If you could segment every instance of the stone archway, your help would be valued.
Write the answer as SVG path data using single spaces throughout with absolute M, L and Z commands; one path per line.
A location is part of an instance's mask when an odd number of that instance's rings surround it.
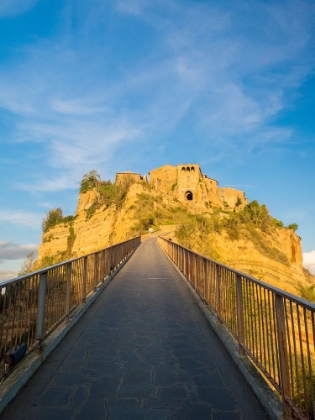
M 188 201 L 192 201 L 193 199 L 193 194 L 192 192 L 188 190 L 189 191 L 186 191 L 185 195 L 185 199 Z

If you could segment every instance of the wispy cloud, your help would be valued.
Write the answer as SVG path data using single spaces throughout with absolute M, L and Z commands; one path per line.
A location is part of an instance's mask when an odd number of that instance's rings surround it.
M 39 40 L 36 45 L 22 49 L 23 62 L 15 62 L 14 67 L 2 70 L 0 80 L 0 107 L 19 116 L 14 139 L 21 142 L 38 142 L 50 168 L 60 170 L 59 174 L 32 184 L 32 189 L 54 191 L 75 187 L 74 183 L 86 169 L 99 165 L 107 166 L 117 147 L 151 137 L 149 151 L 156 151 L 157 142 L 181 124 L 186 124 L 199 135 L 198 146 L 211 142 L 218 147 L 216 155 L 225 159 L 237 151 L 250 153 L 258 146 L 262 148 L 266 145 L 284 143 L 293 136 L 293 130 L 272 126 L 273 120 L 290 102 L 294 89 L 302 84 L 314 63 L 311 54 L 307 54 L 314 31 L 311 23 L 315 15 L 314 8 L 308 1 L 288 1 L 285 8 L 280 3 L 242 2 L 226 8 L 227 2 L 216 4 L 157 0 L 149 3 L 137 0 L 133 2 L 120 0 L 115 3 L 115 13 L 136 17 L 150 36 L 141 38 L 138 33 L 131 31 L 130 42 L 134 42 L 127 52 L 118 41 L 121 29 L 103 21 L 108 18 L 103 6 L 95 2 L 93 10 L 80 2 L 75 16 L 69 7 L 64 15 L 64 29 L 49 40 Z M 76 18 L 79 31 L 69 23 Z M 31 186 L 27 183 L 19 183 L 19 187 L 27 189 Z M 126 53 L 131 54 L 128 61 L 123 61 Z M 143 152 L 141 148 L 136 148 L 140 157 Z M 95 43 L 96 30 L 99 42 Z M 139 44 L 147 53 L 143 54 Z M 13 2 L 21 6 L 22 2 Z
M 0 260 L 14 260 L 24 258 L 26 257 L 26 255 L 32 252 L 37 252 L 38 246 L 33 244 L 22 245 L 18 245 L 12 242 L 0 241 Z
M 17 277 L 18 273 L 17 271 L 9 270 L 0 270 L 0 283 L 1 281 L 10 280 L 14 278 Z M 0 263 L 1 265 L 1 260 Z

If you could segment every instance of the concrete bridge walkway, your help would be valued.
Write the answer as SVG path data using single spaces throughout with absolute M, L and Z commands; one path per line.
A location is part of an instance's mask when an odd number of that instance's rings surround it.
M 219 340 L 210 327 L 181 277 L 158 245 L 156 239 L 152 238 L 145 241 L 115 278 L 13 401 L 1 415 L 1 420 L 57 420 L 82 419 L 136 420 L 140 419 L 157 420 L 177 419 L 182 420 L 265 420 L 269 418 L 235 366 Z

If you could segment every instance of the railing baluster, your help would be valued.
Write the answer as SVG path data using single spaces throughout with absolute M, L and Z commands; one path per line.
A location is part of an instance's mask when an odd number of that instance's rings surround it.
M 87 277 L 88 263 L 86 255 L 83 259 L 83 269 L 82 294 L 82 301 L 84 302 L 86 301 L 87 289 Z
M 137 237 L 114 246 L 115 250 L 115 255 L 110 251 L 106 254 L 107 247 L 103 250 L 40 270 L 2 283 L 0 290 L 0 360 L 2 368 L 0 374 L 3 379 L 10 366 L 7 362 L 6 353 L 13 351 L 14 347 L 26 343 L 28 351 L 35 347 L 41 349 L 43 341 L 61 322 L 68 321 L 70 314 L 81 301 L 85 302 L 87 295 L 103 280 L 105 259 L 106 255 L 109 255 L 108 264 L 110 272 L 111 263 L 116 268 L 141 242 L 141 238 Z
M 239 351 L 240 355 L 244 355 L 245 353 L 243 346 L 244 344 L 244 323 L 243 302 L 242 284 L 242 280 L 241 276 L 237 274 L 236 277 L 236 283 L 237 305 L 237 321 L 238 329 Z
M 67 322 L 69 322 L 70 308 L 70 299 L 71 281 L 72 267 L 72 263 L 70 262 L 68 263 L 67 264 L 67 282 L 66 289 L 65 308 L 65 313 Z
M 47 271 L 42 273 L 41 272 L 40 279 L 39 298 L 38 307 L 37 330 L 37 339 L 39 343 L 39 346 L 41 346 L 42 338 L 43 340 L 44 331 L 44 327 L 45 305 L 46 296 L 47 284 Z
M 289 398 L 290 392 L 289 374 L 288 361 L 288 357 L 286 343 L 286 333 L 285 320 L 284 301 L 283 297 L 276 294 L 275 297 L 277 327 L 278 345 L 280 362 L 281 382 L 281 389 L 283 400 L 283 404 L 284 414 L 287 416 L 292 416 L 292 411 L 290 407 L 287 402 L 287 398 Z
M 164 246 L 165 240 L 159 237 L 159 242 L 166 252 L 175 263 L 183 265 L 183 274 L 203 298 L 212 308 L 217 317 L 237 341 L 239 346 L 239 353 L 250 357 L 252 361 L 263 373 L 267 381 L 282 395 L 284 415 L 295 415 L 302 419 L 312 419 L 315 415 L 315 374 L 314 370 L 315 356 L 315 305 L 306 302 L 299 297 L 290 295 L 259 280 L 205 257 L 177 244 L 178 250 L 182 249 L 183 259 L 173 259 L 173 248 Z
M 215 308 L 218 315 L 220 316 L 221 312 L 221 305 L 220 288 L 220 266 L 216 264 L 216 276 L 215 280 L 216 284 L 216 306 Z

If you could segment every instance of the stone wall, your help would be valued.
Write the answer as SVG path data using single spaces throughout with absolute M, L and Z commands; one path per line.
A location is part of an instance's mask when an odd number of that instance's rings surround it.
M 119 185 L 128 183 L 133 182 L 147 181 L 147 180 L 146 176 L 142 176 L 141 174 L 129 172 L 130 171 L 125 171 L 127 172 L 122 172 L 116 173 L 116 178 L 115 183 Z
M 218 181 L 208 177 L 202 173 L 199 164 L 181 164 L 177 166 L 166 165 L 150 171 L 150 182 L 155 190 L 159 191 L 163 194 L 173 194 L 179 201 L 197 205 L 201 207 L 217 206 L 222 208 L 226 207 L 237 210 L 241 210 L 248 202 L 244 192 L 228 187 L 219 187 Z

